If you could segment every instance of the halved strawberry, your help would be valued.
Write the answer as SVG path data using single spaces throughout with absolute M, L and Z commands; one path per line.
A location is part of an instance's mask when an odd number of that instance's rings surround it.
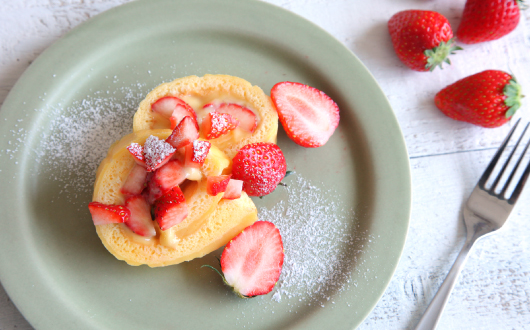
M 280 82 L 273 86 L 271 90 L 271 98 L 278 112 L 280 121 L 288 136 L 296 143 L 305 147 L 319 147 L 325 144 L 333 133 L 339 123 L 340 116 L 337 104 L 328 96 L 323 92 L 315 88 L 300 83 L 290 82 Z
M 125 148 L 130 152 L 130 153 L 133 157 L 138 165 L 145 167 L 147 166 L 145 162 L 144 154 L 143 150 L 143 146 L 137 143 L 131 143 L 130 145 Z
M 128 221 L 130 216 L 130 212 L 129 209 L 122 205 L 108 205 L 98 202 L 91 202 L 87 205 L 92 216 L 93 221 L 95 225 L 101 225 L 113 223 L 122 223 Z
M 202 129 L 207 139 L 213 139 L 217 138 L 222 135 L 227 133 L 237 127 L 239 123 L 237 119 L 233 118 L 230 114 L 226 113 L 219 113 L 214 111 L 209 113 L 203 120 L 202 125 Z
M 277 282 L 280 276 L 284 259 L 284 255 L 282 239 L 279 231 L 271 222 L 263 221 L 258 221 L 246 228 L 227 244 L 221 256 L 221 267 L 223 274 L 222 276 L 225 283 L 233 288 L 234 292 L 243 298 L 248 298 L 269 293 Z
M 188 214 L 188 210 L 186 202 L 183 194 L 179 187 L 174 187 L 167 193 L 157 200 L 154 207 L 155 219 L 158 223 L 161 229 L 162 230 L 166 230 L 181 222 L 186 218 Z
M 195 121 L 189 116 L 185 116 L 182 120 L 175 128 L 170 136 L 165 140 L 176 149 L 179 149 L 191 143 L 199 137 L 199 131 L 196 125 L 196 121 Z
M 241 196 L 243 185 L 243 181 L 234 179 L 230 179 L 228 183 L 224 194 L 222 199 L 227 199 L 231 200 L 240 198 Z
M 176 151 L 170 144 L 160 139 L 155 136 L 151 135 L 147 139 L 143 147 L 143 153 L 145 161 L 147 167 L 147 171 L 151 172 L 162 166 L 170 160 L 173 155 Z
M 174 187 L 180 185 L 186 179 L 188 174 L 184 167 L 180 161 L 176 159 L 172 159 L 165 164 L 154 172 L 151 178 L 149 183 L 150 189 L 153 189 L 153 185 L 159 189 L 162 196 Z
M 187 145 L 185 149 L 185 166 L 191 167 L 198 168 L 203 164 L 208 154 L 212 144 L 208 141 L 196 140 L 191 144 Z
M 159 99 L 151 106 L 152 111 L 156 112 L 165 117 L 169 119 L 171 123 L 171 129 L 175 128 L 185 116 L 190 116 L 194 121 L 198 129 L 197 119 L 196 114 L 192 107 L 185 102 L 179 98 L 172 96 L 167 96 Z
M 211 176 L 207 177 L 207 193 L 212 196 L 216 196 L 218 193 L 225 192 L 225 191 L 230 180 L 231 175 L 221 175 L 219 176 Z
M 142 195 L 138 195 L 127 198 L 125 203 L 126 207 L 130 210 L 130 217 L 125 223 L 133 232 L 139 235 L 146 237 L 152 237 L 156 235 L 156 232 L 151 215 L 151 208 L 149 204 Z
M 224 103 L 217 105 L 210 103 L 202 107 L 219 113 L 226 113 L 237 119 L 239 123 L 238 127 L 239 127 L 250 132 L 254 132 L 257 126 L 257 120 L 256 116 L 253 111 L 247 108 L 237 104 L 233 103 Z
M 147 172 L 144 166 L 135 165 L 129 174 L 123 185 L 121 189 L 121 193 L 125 195 L 137 195 L 141 194 L 143 190 L 146 186 L 146 182 Z

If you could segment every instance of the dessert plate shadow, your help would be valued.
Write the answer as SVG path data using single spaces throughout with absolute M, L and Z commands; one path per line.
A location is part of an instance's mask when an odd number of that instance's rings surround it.
M 351 329 L 357 327 L 371 311 L 387 287 L 401 255 L 408 227 L 411 199 L 410 173 L 407 153 L 399 126 L 387 100 L 371 74 L 345 46 L 311 22 L 282 9 L 259 1 L 243 0 L 144 0 L 123 5 L 96 16 L 67 34 L 48 49 L 26 70 L 6 99 L 0 112 L 5 120 L 0 121 L 0 209 L 0 280 L 17 307 L 36 329 L 158 329 L 173 328 L 194 329 L 217 328 L 246 329 Z M 294 175 L 286 179 L 287 188 L 280 187 L 263 199 L 255 199 L 261 219 L 278 223 L 286 246 L 286 266 L 276 289 L 266 296 L 243 300 L 232 294 L 214 273 L 200 266 L 207 264 L 216 265 L 219 252 L 179 265 L 161 268 L 132 267 L 108 254 L 97 236 L 88 210 L 96 168 L 113 141 L 132 131 L 132 118 L 139 102 L 147 92 L 161 83 L 184 75 L 227 74 L 241 77 L 260 87 L 268 94 L 274 84 L 281 81 L 297 81 L 323 90 L 337 102 L 341 110 L 341 123 L 327 145 L 314 149 L 303 148 L 291 142 L 280 128 L 278 142 Z

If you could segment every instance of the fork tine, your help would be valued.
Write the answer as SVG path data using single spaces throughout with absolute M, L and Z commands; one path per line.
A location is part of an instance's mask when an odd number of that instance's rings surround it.
M 508 200 L 509 204 L 514 204 L 517 200 L 529 176 L 530 172 L 530 162 L 529 162 L 521 177 L 511 196 Z M 508 180 L 504 189 L 503 190 L 502 194 L 504 194 L 508 186 L 513 178 L 527 151 L 530 145 L 530 140 L 526 145 L 524 150 L 521 155 Z
M 495 190 L 511 160 L 524 136 L 528 128 L 529 124 L 527 124 L 512 150 L 509 156 L 506 160 L 503 167 L 497 175 L 497 177 L 493 184 L 492 183 L 491 189 L 492 191 L 496 191 Z M 509 184 L 511 179 L 513 176 L 517 168 L 515 167 L 511 174 L 510 178 L 506 183 L 503 190 L 502 191 L 501 195 L 504 194 Z M 517 162 L 517 167 L 521 159 L 520 157 L 518 164 Z M 524 151 L 523 154 L 524 156 Z
M 498 149 L 488 166 L 479 180 L 478 185 L 480 187 L 485 190 L 485 185 L 488 179 L 496 165 L 502 154 L 505 148 L 512 136 L 514 132 L 520 121 L 520 119 L 519 118 L 514 126 L 513 126 L 508 135 Z

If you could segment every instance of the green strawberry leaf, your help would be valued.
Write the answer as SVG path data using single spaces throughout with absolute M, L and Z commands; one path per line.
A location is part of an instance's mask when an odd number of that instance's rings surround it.
M 504 102 L 509 108 L 505 114 L 506 118 L 512 117 L 515 113 L 521 106 L 521 100 L 524 96 L 522 94 L 522 90 L 521 86 L 517 83 L 515 79 L 511 79 L 507 85 L 504 88 L 503 92 L 507 97 Z
M 427 56 L 427 63 L 425 68 L 432 71 L 438 66 L 443 70 L 442 63 L 452 64 L 449 59 L 448 56 L 456 53 L 455 52 L 462 49 L 461 47 L 454 45 L 454 38 L 450 38 L 447 42 L 442 41 L 438 46 L 431 49 L 424 50 L 424 54 Z

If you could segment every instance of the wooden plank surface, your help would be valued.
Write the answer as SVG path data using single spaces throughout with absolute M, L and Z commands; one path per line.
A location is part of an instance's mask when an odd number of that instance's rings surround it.
M 466 47 L 464 51 L 452 57 L 453 65 L 431 73 L 413 72 L 399 62 L 392 49 L 386 25 L 389 18 L 398 11 L 413 8 L 439 11 L 447 17 L 455 29 L 459 24 L 465 0 L 428 1 L 406 0 L 381 0 L 377 2 L 356 0 L 267 0 L 272 3 L 294 12 L 322 27 L 354 52 L 372 72 L 387 96 L 401 125 L 411 160 L 413 187 L 413 208 L 409 234 L 402 259 L 388 289 L 376 307 L 358 329 L 412 329 L 450 268 L 464 240 L 465 231 L 461 217 L 462 203 L 471 191 L 481 173 L 510 126 L 494 129 L 484 129 L 449 119 L 439 112 L 433 104 L 434 94 L 447 85 L 465 76 L 487 69 L 499 69 L 514 73 L 529 95 L 530 87 L 530 11 L 523 12 L 520 23 L 515 31 L 500 40 Z M 528 257 L 530 240 L 530 190 L 526 190 L 508 225 L 500 233 L 480 241 L 472 252 L 441 321 L 438 329 L 528 329 L 530 322 L 530 261 Z M 23 72 L 40 53 L 72 28 L 103 11 L 129 1 L 123 0 L 2 0 L 0 6 L 0 105 Z M 0 287 L 0 329 L 32 329 L 9 299 L 4 290 Z M 529 120 L 528 100 L 517 116 Z

